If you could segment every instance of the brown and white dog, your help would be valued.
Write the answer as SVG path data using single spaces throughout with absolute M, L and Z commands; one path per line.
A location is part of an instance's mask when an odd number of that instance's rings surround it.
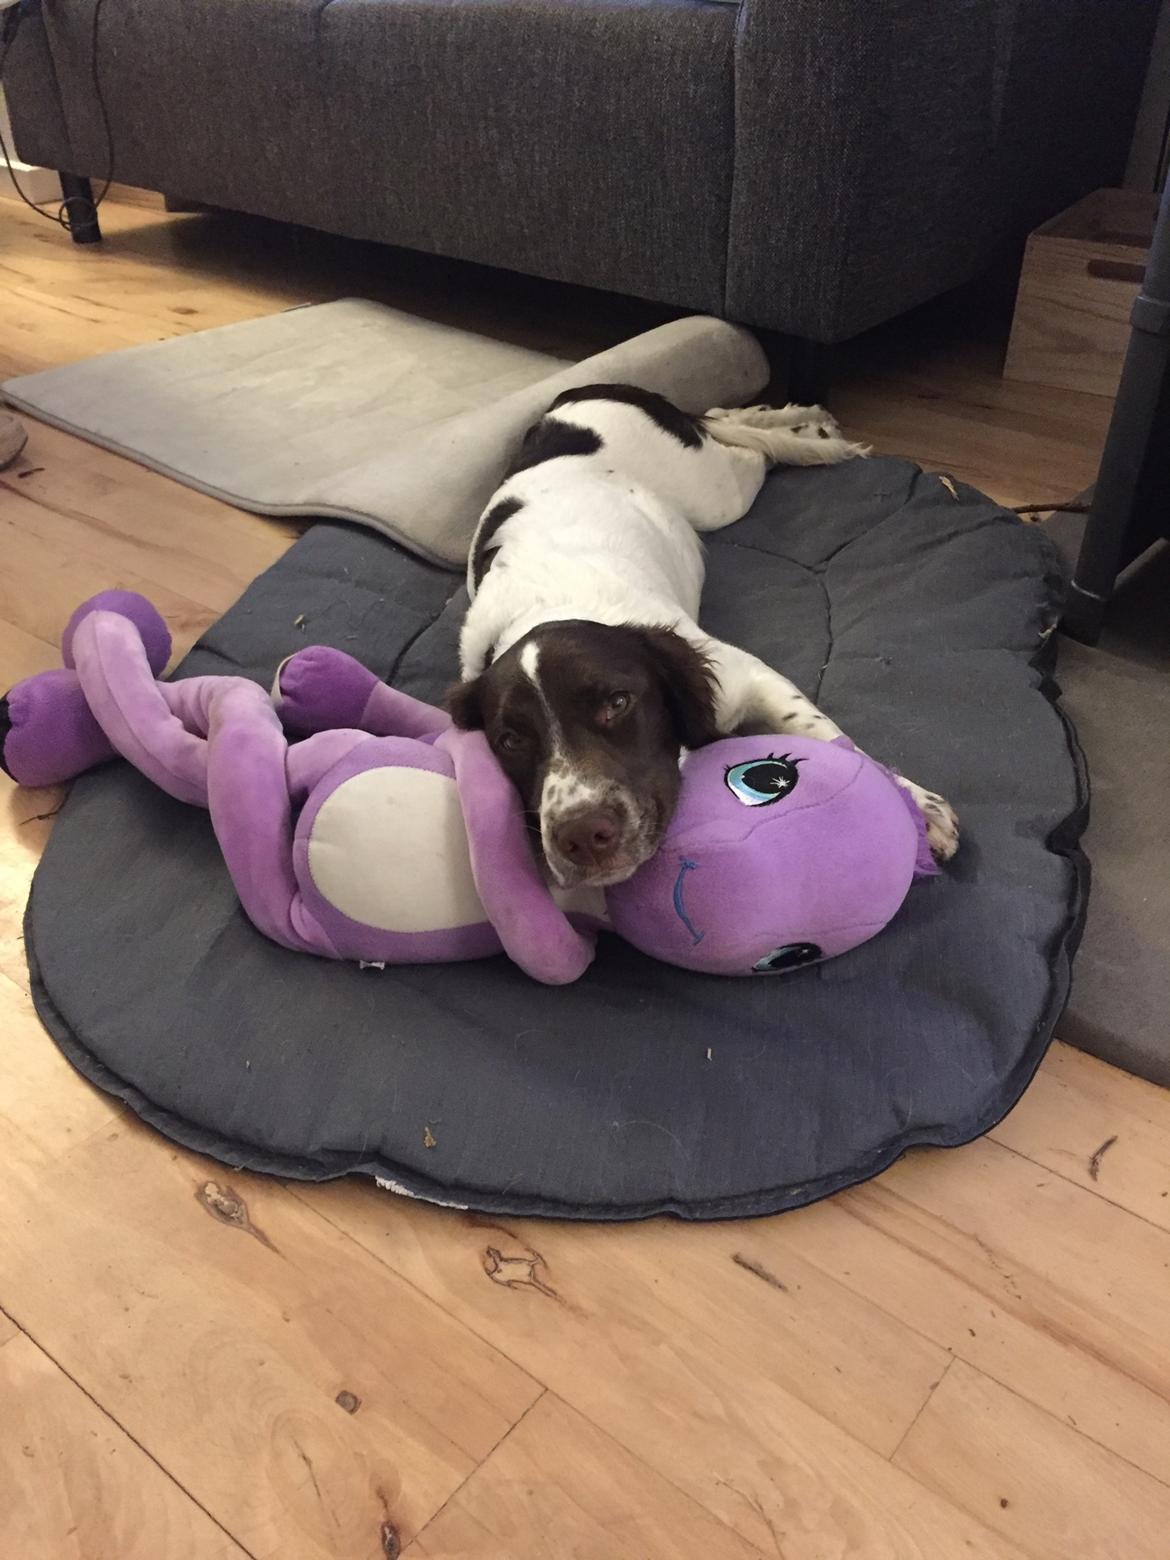
M 481 517 L 468 561 L 469 606 L 460 641 L 462 682 L 450 694 L 449 708 L 459 727 L 481 729 L 539 825 L 542 848 L 552 875 L 563 888 L 602 887 L 627 878 L 656 849 L 677 800 L 679 753 L 744 728 L 833 739 L 841 730 L 784 677 L 748 653 L 705 634 L 696 622 L 705 567 L 699 533 L 721 529 L 746 514 L 771 464 L 828 465 L 864 454 L 820 407 L 757 407 L 691 416 L 658 395 L 621 385 L 597 385 L 565 392 L 528 432 L 512 469 Z M 954 812 L 942 799 L 904 780 L 926 812 L 932 849 L 944 860 L 959 842 Z

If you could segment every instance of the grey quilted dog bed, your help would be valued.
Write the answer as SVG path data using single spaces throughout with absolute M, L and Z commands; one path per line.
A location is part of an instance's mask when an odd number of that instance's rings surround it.
M 1065 1001 L 1085 904 L 1086 868 L 1077 843 L 1087 813 L 1084 771 L 1050 679 L 1058 572 L 1043 532 L 903 461 L 883 458 L 824 471 L 773 474 L 749 517 L 711 541 L 706 625 L 786 670 L 867 749 L 955 801 L 966 829 L 961 851 L 945 876 L 916 885 L 890 929 L 852 954 L 780 978 L 738 981 L 688 975 L 608 941 L 590 973 L 571 989 L 538 987 L 505 960 L 367 972 L 287 952 L 263 940 L 240 913 L 204 814 L 169 800 L 119 763 L 76 783 L 36 877 L 26 931 L 37 1007 L 73 1064 L 171 1138 L 233 1165 L 314 1180 L 360 1171 L 411 1195 L 489 1211 L 621 1220 L 666 1211 L 690 1218 L 754 1215 L 795 1207 L 876 1173 L 912 1144 L 957 1145 L 986 1130 L 1011 1108 L 1039 1063 Z M 267 683 L 279 659 L 309 641 L 337 644 L 410 691 L 434 700 L 452 676 L 463 594 L 458 576 L 411 556 L 378 536 L 333 522 L 318 524 L 213 628 L 184 664 L 183 673 L 238 670 Z

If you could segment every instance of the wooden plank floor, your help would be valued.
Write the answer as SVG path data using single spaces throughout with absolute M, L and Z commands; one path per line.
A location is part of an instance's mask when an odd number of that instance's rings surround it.
M 280 1560 L 503 1557 L 759 1560 L 1162 1560 L 1170 1546 L 1170 1095 L 1057 1045 L 1021 1105 L 989 1138 L 958 1151 L 913 1153 L 877 1181 L 794 1215 L 736 1225 L 594 1227 L 469 1217 L 407 1203 L 355 1181 L 310 1189 L 237 1173 L 174 1148 L 76 1077 L 41 1031 L 29 1001 L 19 933 L 24 896 L 59 797 L 3 787 L 0 816 L 0 1553 L 15 1560 Z M 355 291 L 539 344 L 586 353 L 654 321 L 654 309 L 235 219 L 165 216 L 155 200 L 122 198 L 105 210 L 106 246 L 76 251 L 58 230 L 0 201 L 0 374 L 5 375 Z M 0 478 L 0 686 L 55 663 L 58 632 L 79 598 L 107 585 L 140 586 L 164 607 L 183 649 L 289 542 L 295 528 L 248 516 L 45 427 L 33 426 L 26 456 Z M 1090 482 L 1108 409 L 1099 399 L 1000 383 L 1003 314 L 941 304 L 861 342 L 846 355 L 838 408 L 852 433 L 1020 503 L 1071 496 Z

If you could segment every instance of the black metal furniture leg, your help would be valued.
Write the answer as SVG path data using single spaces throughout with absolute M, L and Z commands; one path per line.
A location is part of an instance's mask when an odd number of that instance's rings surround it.
M 790 374 L 790 338 L 782 333 L 768 329 L 748 327 L 753 330 L 767 358 L 770 375 L 768 383 L 762 390 L 759 398 L 762 403 L 768 405 L 779 405 L 787 399 Z
M 75 244 L 93 244 L 101 241 L 102 237 L 90 179 L 60 171 L 59 178 L 63 197 L 66 207 L 71 236 Z
M 1082 544 L 1062 619 L 1063 631 L 1087 644 L 1096 644 L 1118 574 L 1167 531 L 1165 495 L 1170 443 L 1170 184 L 1164 192 L 1142 289 L 1133 307 L 1131 335 Z
M 1112 589 L 1113 581 L 1109 580 L 1106 595 L 1099 594 L 1083 583 L 1073 580 L 1069 585 L 1060 623 L 1062 632 L 1084 644 L 1091 646 L 1097 645 L 1103 628 L 1108 596 Z M 1078 573 L 1082 572 L 1078 565 Z
M 831 369 L 835 360 L 835 348 L 829 345 L 763 328 L 749 327 L 753 329 L 767 357 L 771 377 L 760 397 L 765 404 L 778 405 L 786 401 L 806 405 L 826 405 L 830 394 Z

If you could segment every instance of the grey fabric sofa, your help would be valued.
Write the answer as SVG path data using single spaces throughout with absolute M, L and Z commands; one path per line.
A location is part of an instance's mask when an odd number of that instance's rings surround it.
M 97 73 L 108 109 L 119 179 L 202 202 L 707 311 L 817 342 L 839 341 L 973 277 L 1003 245 L 1090 189 L 1118 179 L 1135 110 L 1158 0 L 601 0 L 108 0 L 99 13 Z M 108 163 L 91 58 L 96 0 L 46 0 L 21 22 L 4 78 L 22 157 L 81 176 L 102 176 Z

